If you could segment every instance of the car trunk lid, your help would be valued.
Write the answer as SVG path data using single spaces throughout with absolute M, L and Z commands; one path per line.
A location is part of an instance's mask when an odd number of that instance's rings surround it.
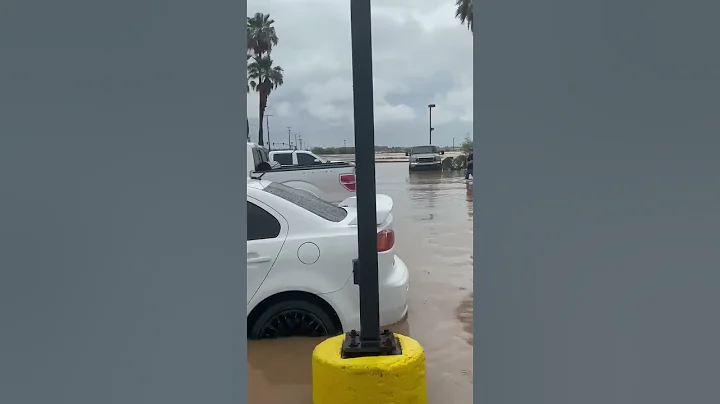
M 393 206 L 393 201 L 390 196 L 381 194 L 376 194 L 376 224 L 379 226 L 385 225 L 391 217 L 391 213 Z M 357 226 L 357 197 L 353 196 L 346 199 L 339 204 L 340 207 L 346 208 L 348 211 L 348 218 L 346 218 L 347 225 L 352 226 Z

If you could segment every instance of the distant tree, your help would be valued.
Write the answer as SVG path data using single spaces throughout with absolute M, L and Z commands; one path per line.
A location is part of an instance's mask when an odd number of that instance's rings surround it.
M 320 155 L 328 155 L 351 154 L 355 154 L 355 148 L 351 146 L 346 147 L 314 147 L 310 150 L 314 153 Z M 403 153 L 410 149 L 402 147 L 379 146 L 375 146 L 375 151 L 379 153 Z
M 473 140 L 468 136 L 466 136 L 462 143 L 461 142 L 460 148 L 462 151 L 467 152 L 471 149 L 473 148 Z
M 456 0 L 456 18 L 459 18 L 462 24 L 467 24 L 468 28 L 472 32 L 474 32 L 473 27 L 473 0 Z
M 458 170 L 460 170 L 466 168 L 467 164 L 467 157 L 464 155 L 458 155 L 460 156 L 456 156 L 453 160 L 453 169 Z
M 328 148 L 318 147 L 313 147 L 311 150 L 311 152 L 317 155 L 328 154 L 336 154 L 334 153 L 328 153 L 329 149 Z
M 315 147 L 310 150 L 315 154 L 320 155 L 333 155 L 350 154 L 354 154 L 355 151 L 353 147 Z

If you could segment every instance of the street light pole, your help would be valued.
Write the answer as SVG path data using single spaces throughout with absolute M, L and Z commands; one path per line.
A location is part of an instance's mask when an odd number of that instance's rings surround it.
M 396 337 L 389 331 L 380 332 L 378 263 L 376 211 L 375 158 L 373 95 L 372 43 L 371 26 L 371 0 L 351 0 L 351 33 L 354 123 L 356 169 L 356 196 L 358 232 L 358 259 L 353 261 L 354 280 L 359 286 L 360 334 L 355 329 L 347 333 L 344 340 L 341 353 L 343 358 L 402 354 Z
M 436 105 L 434 104 L 430 104 L 428 105 L 429 111 L 429 145 L 432 145 L 432 133 L 434 129 L 432 126 L 432 109 L 436 107 Z

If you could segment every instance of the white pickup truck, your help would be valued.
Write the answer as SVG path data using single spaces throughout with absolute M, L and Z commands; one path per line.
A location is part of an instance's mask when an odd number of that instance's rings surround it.
M 283 166 L 279 162 L 271 160 L 269 152 L 263 147 L 253 143 L 247 143 L 247 166 L 249 178 L 261 179 L 284 184 L 284 185 L 303 190 L 329 202 L 337 204 L 355 195 L 355 167 L 349 163 L 341 162 L 326 162 L 319 164 Z
M 278 163 L 283 166 L 294 166 L 299 165 L 303 166 L 310 165 L 326 164 L 331 162 L 320 157 L 309 151 L 303 150 L 274 150 L 269 152 L 270 160 Z

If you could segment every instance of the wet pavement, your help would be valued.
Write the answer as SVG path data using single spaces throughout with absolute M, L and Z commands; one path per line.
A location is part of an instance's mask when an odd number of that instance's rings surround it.
M 408 172 L 407 165 L 402 163 L 376 164 L 377 192 L 389 195 L 394 199 L 393 215 L 396 234 L 396 254 L 402 258 L 410 269 L 410 312 L 406 322 L 390 327 L 395 331 L 412 337 L 421 343 L 426 351 L 427 384 L 430 403 L 455 404 L 472 403 L 473 309 L 472 236 L 472 181 L 466 181 L 460 172 Z M 319 341 L 308 339 L 250 341 L 248 347 L 248 403 L 253 404 L 311 404 L 311 352 Z

